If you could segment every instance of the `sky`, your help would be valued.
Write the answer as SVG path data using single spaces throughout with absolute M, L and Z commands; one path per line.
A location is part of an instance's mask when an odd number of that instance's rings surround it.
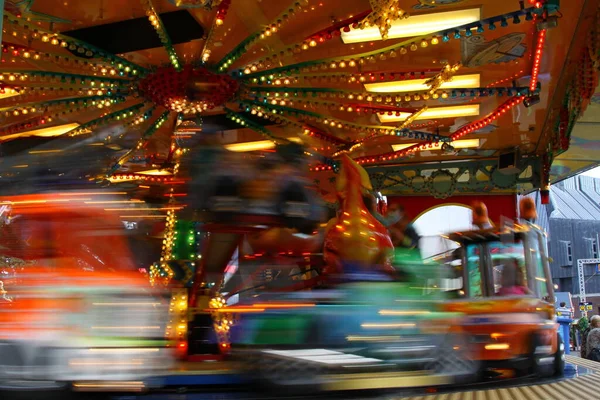
M 582 174 L 582 175 L 596 178 L 600 178 L 600 167 L 596 167 L 596 168 L 589 170 L 583 173 Z

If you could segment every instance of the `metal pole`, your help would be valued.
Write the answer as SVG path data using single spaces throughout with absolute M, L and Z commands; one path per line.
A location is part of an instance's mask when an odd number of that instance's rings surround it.
M 3 22 L 4 12 L 5 0 L 0 0 L 0 32 L 4 31 L 3 30 Z M 2 41 L 0 37 L 0 45 Z M 1 51 L 0 53 L 0 59 L 1 57 Z
M 579 284 L 580 303 L 584 303 L 587 301 L 586 296 L 585 286 L 584 265 L 584 260 L 579 259 L 578 261 L 577 259 L 578 276 Z M 587 317 L 587 311 L 584 305 L 584 310 L 582 311 L 582 315 L 586 317 Z

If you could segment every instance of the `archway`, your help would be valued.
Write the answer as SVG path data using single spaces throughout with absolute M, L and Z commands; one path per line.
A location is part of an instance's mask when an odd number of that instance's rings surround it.
M 420 246 L 421 252 L 423 257 L 428 258 L 440 254 L 458 247 L 459 246 L 455 243 L 440 236 L 451 232 L 468 230 L 472 229 L 472 209 L 462 204 L 453 203 L 433 207 L 423 212 L 414 220 L 413 225 L 421 237 Z

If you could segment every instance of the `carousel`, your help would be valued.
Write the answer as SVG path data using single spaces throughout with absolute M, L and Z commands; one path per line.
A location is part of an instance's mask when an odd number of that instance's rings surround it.
M 433 292 L 436 270 L 420 258 L 417 238 L 408 231 L 411 222 L 396 205 L 429 197 L 450 204 L 458 196 L 505 195 L 516 205 L 516 195 L 539 190 L 546 203 L 551 182 L 597 164 L 598 155 L 565 171 L 572 132 L 589 105 L 597 103 L 600 17 L 599 0 L 528 0 L 499 2 L 490 0 L 258 0 L 26 1 L 4 0 L 0 73 L 0 193 L 6 206 L 25 193 L 48 197 L 50 192 L 108 190 L 128 200 L 107 202 L 104 210 L 141 238 L 137 243 L 156 250 L 155 261 L 139 268 L 153 287 L 170 290 L 169 321 L 164 331 L 179 359 L 193 362 L 228 359 L 234 353 L 232 333 L 246 314 L 301 307 L 299 293 L 329 291 L 348 284 L 356 281 L 410 282 L 426 293 Z M 460 374 L 437 373 L 435 385 L 453 382 L 479 367 L 456 357 Z M 456 312 L 436 306 L 443 297 L 433 297 L 426 310 L 441 321 L 454 321 Z M 10 291 L 5 284 L 0 295 L 7 299 Z M 100 264 L 111 257 L 96 254 Z M 19 253 L 18 260 L 32 258 Z

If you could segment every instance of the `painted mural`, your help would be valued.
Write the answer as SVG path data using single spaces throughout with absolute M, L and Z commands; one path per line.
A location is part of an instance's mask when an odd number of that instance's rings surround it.
M 494 40 L 486 42 L 483 35 L 476 35 L 465 38 L 461 41 L 463 65 L 470 68 L 474 68 L 493 63 L 497 64 L 509 62 L 521 57 L 525 54 L 527 48 L 524 43 L 526 37 L 526 33 L 512 33 Z
M 559 156 L 554 160 L 551 171 L 551 180 L 555 182 L 594 167 L 600 162 L 600 135 L 598 134 L 600 125 L 600 85 L 596 90 L 591 102 L 583 116 L 578 121 L 575 125 L 571 134 L 571 138 L 569 150 Z

